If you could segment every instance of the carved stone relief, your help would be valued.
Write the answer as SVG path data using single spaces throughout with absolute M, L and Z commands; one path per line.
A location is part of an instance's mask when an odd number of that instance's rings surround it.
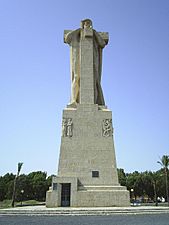
M 112 119 L 104 119 L 102 125 L 102 133 L 103 137 L 108 137 L 112 135 Z
M 62 125 L 62 137 L 72 137 L 73 135 L 73 123 L 71 118 L 63 118 Z

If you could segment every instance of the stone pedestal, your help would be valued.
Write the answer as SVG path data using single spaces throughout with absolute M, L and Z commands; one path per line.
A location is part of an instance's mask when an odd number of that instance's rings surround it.
M 63 112 L 63 122 L 61 144 L 59 161 L 58 174 L 55 178 L 53 176 L 52 187 L 47 193 L 46 203 L 47 207 L 67 206 L 80 207 L 84 206 L 88 207 L 103 206 L 129 206 L 129 193 L 126 188 L 119 185 L 117 172 L 113 137 L 112 118 L 112 114 L 110 110 L 106 109 L 106 107 L 100 107 L 96 104 L 78 104 L 76 108 L 66 108 Z

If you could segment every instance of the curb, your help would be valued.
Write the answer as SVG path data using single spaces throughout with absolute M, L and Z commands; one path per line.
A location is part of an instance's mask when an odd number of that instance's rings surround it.
M 100 216 L 104 215 L 123 214 L 149 214 L 169 213 L 169 207 L 158 207 L 160 208 L 152 207 L 140 207 L 134 208 L 130 207 L 126 208 L 105 208 L 107 209 L 101 208 L 87 208 L 89 209 L 83 208 L 51 208 L 45 208 L 39 209 L 35 207 L 26 207 L 28 208 L 6 209 L 1 209 L 0 211 L 0 215 L 39 215 L 44 216 L 42 215 L 49 216 L 55 215 L 70 216 Z

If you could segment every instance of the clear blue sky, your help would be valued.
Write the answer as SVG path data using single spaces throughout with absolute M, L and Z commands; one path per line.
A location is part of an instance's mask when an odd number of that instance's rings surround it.
M 54 0 L 0 0 L 0 175 L 10 172 L 16 173 L 17 162 L 24 162 L 22 173 L 27 173 L 38 170 L 45 171 L 49 174 L 56 174 L 59 154 L 61 130 L 62 111 L 70 100 L 70 81 L 69 46 L 63 43 L 63 29 L 79 29 L 81 19 L 88 18 L 93 20 L 94 30 L 109 32 L 110 40 L 104 51 L 103 58 L 102 85 L 107 106 L 113 113 L 114 136 L 117 164 L 119 168 L 124 168 L 126 172 L 156 170 L 160 168 L 156 162 L 163 154 L 169 154 L 169 0 L 159 0 L 87 0 L 83 1 L 79 0 L 64 1 Z

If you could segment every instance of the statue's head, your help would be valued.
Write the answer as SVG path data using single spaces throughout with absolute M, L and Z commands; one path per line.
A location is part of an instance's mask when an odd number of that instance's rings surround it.
M 92 21 L 89 19 L 84 19 L 86 20 L 82 20 L 81 23 L 81 28 L 92 28 Z

